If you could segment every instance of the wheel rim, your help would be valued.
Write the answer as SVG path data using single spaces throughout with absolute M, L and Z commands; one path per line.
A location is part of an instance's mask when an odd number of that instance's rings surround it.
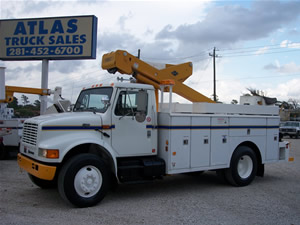
M 238 168 L 238 173 L 240 177 L 244 179 L 249 177 L 251 174 L 253 170 L 253 163 L 251 157 L 247 155 L 242 156 L 239 160 L 237 170 Z
M 91 197 L 98 193 L 102 185 L 102 175 L 99 169 L 93 166 L 86 166 L 82 168 L 77 172 L 77 173 L 74 180 L 74 186 L 76 191 L 79 196 L 86 198 Z

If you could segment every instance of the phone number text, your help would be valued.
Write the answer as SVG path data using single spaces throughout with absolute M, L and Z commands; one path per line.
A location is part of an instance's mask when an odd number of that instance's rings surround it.
M 74 46 L 56 46 L 36 47 L 11 47 L 7 48 L 7 56 L 56 56 L 63 55 L 61 56 L 72 55 L 82 55 L 83 51 L 83 46 L 79 46 L 78 45 Z

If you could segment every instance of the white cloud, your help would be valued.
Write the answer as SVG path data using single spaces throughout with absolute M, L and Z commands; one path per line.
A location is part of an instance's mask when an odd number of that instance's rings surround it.
M 292 62 L 287 64 L 286 64 L 279 67 L 278 69 L 279 73 L 288 74 L 296 73 L 300 73 L 300 65 L 298 65 L 294 62 Z
M 288 64 L 280 65 L 280 64 L 278 60 L 276 60 L 274 65 L 273 63 L 264 66 L 264 69 L 267 70 L 273 70 L 278 73 L 283 74 L 291 74 L 300 73 L 300 65 L 298 65 L 294 62 L 286 63 Z
M 262 47 L 264 48 L 260 48 L 257 52 L 254 53 L 257 55 L 261 55 L 267 52 L 269 48 L 270 47 Z
M 280 47 L 284 48 L 287 47 L 289 41 L 287 40 L 285 40 L 280 43 Z
M 204 19 L 192 24 L 182 24 L 176 28 L 172 25 L 166 25 L 157 35 L 157 39 L 176 39 L 181 40 L 183 45 L 187 42 L 195 44 L 201 43 L 204 45 L 216 43 L 220 45 L 232 44 L 240 41 L 253 40 L 265 37 L 297 18 L 300 13 L 300 4 L 297 2 L 264 1 L 255 1 L 250 9 L 235 5 L 229 5 L 211 8 Z
M 299 90 L 300 84 L 300 79 L 293 79 L 283 83 L 279 84 L 273 88 L 271 88 L 267 89 L 267 92 L 271 95 L 269 96 L 273 96 L 277 97 L 278 100 L 283 101 L 287 101 L 289 98 L 300 99 L 300 88 Z
M 300 43 L 290 43 L 289 45 L 288 43 L 288 48 L 291 48 L 300 49 Z
M 285 40 L 280 43 L 280 47 L 285 48 L 291 48 L 300 49 L 300 43 L 289 41 L 291 40 Z

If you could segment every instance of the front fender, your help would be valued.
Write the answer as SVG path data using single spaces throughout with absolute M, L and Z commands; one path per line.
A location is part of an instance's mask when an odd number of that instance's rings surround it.
M 104 137 L 100 132 L 96 131 L 87 131 L 83 132 L 64 132 L 59 135 L 54 136 L 56 137 L 51 137 L 51 135 L 43 134 L 48 138 L 46 138 L 39 143 L 39 148 L 44 149 L 59 149 L 59 157 L 55 163 L 61 163 L 66 155 L 69 151 L 77 146 L 84 144 L 93 144 L 101 146 L 107 150 L 113 159 L 114 160 L 115 168 L 116 166 L 116 159 L 117 153 L 111 148 L 110 141 L 110 137 Z M 50 132 L 52 131 L 48 131 L 46 132 Z M 53 162 L 53 160 L 50 161 Z

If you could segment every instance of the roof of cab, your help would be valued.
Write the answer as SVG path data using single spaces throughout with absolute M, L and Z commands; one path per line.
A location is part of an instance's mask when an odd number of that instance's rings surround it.
M 154 90 L 154 87 L 151 85 L 135 83 L 123 82 L 117 82 L 113 83 L 107 83 L 91 85 L 90 87 L 86 87 L 82 89 L 87 89 L 101 87 L 109 87 L 124 88 L 141 89 L 147 89 Z

